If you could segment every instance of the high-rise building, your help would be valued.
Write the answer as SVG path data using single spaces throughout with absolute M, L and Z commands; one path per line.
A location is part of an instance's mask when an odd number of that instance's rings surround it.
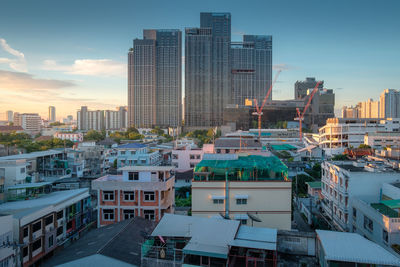
M 9 122 L 13 122 L 13 111 L 9 110 L 7 112 L 6 110 L 7 120 Z
M 309 89 L 314 89 L 317 83 L 316 79 L 313 77 L 307 77 L 305 81 L 296 81 L 295 86 L 295 99 L 302 99 L 308 95 L 307 93 Z M 321 91 L 323 88 L 324 84 L 323 80 L 319 85 L 318 87 Z
M 380 96 L 380 114 L 382 118 L 400 118 L 400 92 L 399 90 L 391 89 L 385 89 Z
M 230 55 L 231 29 L 231 13 L 200 13 L 200 28 L 194 28 L 186 29 L 185 44 L 185 115 L 185 125 L 190 126 L 207 126 L 222 125 L 223 121 L 223 108 L 231 101 L 231 78 Z M 204 117 L 199 114 L 207 113 Z
M 40 133 L 41 127 L 41 117 L 36 113 L 25 113 L 21 114 L 15 111 L 14 116 L 14 125 L 17 126 L 21 126 L 24 130 L 26 132 L 33 135 L 36 134 Z
M 231 56 L 232 68 L 231 72 L 232 78 L 232 104 L 241 105 L 245 105 L 246 99 L 257 99 L 260 106 L 272 82 L 272 36 L 256 35 L 243 35 L 243 42 L 236 42 L 231 44 Z M 271 93 L 268 100 L 272 100 L 272 94 Z
M 51 122 L 55 122 L 56 120 L 56 108 L 53 106 L 49 106 L 48 109 L 48 121 Z
M 360 103 L 360 118 L 381 118 L 380 111 L 380 101 L 373 101 L 373 99 L 368 99 L 367 101 L 363 102 Z
M 181 81 L 181 67 L 182 63 L 181 54 L 181 31 L 177 30 L 143 30 L 143 39 L 135 39 L 133 42 L 133 47 L 128 54 L 128 108 L 129 126 L 142 127 L 165 126 L 177 126 L 181 124 L 182 117 Z
M 77 120 L 78 130 L 82 131 L 95 130 L 100 131 L 105 129 L 105 121 L 104 110 L 88 111 L 87 107 L 86 106 L 82 106 L 80 110 L 78 110 L 77 115 Z
M 126 111 L 125 107 L 118 107 L 117 110 L 106 110 L 105 113 L 105 129 L 108 130 L 119 130 L 127 127 L 126 124 L 126 115 L 127 111 Z

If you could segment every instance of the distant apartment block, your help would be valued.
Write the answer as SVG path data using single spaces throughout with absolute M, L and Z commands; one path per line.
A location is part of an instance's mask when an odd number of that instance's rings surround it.
M 236 154 L 206 154 L 201 162 L 197 164 L 194 170 L 192 185 L 192 212 L 193 216 L 209 217 L 219 218 L 223 217 L 238 220 L 244 225 L 275 228 L 288 230 L 291 229 L 291 190 L 292 186 L 287 174 L 288 168 L 275 156 L 268 157 L 257 155 L 252 155 L 244 156 Z
M 105 113 L 105 129 L 108 130 L 119 130 L 127 128 L 127 109 L 124 107 L 118 107 L 117 110 L 106 110 Z
M 6 115 L 8 123 L 9 122 L 13 122 L 13 111 L 12 110 L 8 110 L 7 112 L 6 110 Z
M 352 231 L 350 216 L 352 216 L 351 203 L 354 198 L 363 197 L 364 200 L 373 202 L 378 200 L 377 197 L 380 193 L 383 183 L 391 183 L 399 180 L 399 172 L 390 167 L 384 166 L 382 162 L 373 161 L 369 162 L 346 161 L 334 162 L 324 161 L 321 166 L 322 168 L 322 176 L 321 180 L 322 184 L 322 208 L 324 212 L 333 222 L 338 229 L 342 231 Z
M 87 227 L 94 218 L 92 214 L 89 189 L 81 189 L 60 191 L 49 193 L 35 199 L 10 202 L 0 205 L 0 213 L 12 216 L 13 235 L 14 239 L 9 241 L 24 245 L 21 248 L 22 255 L 16 257 L 23 262 L 23 266 L 30 266 L 38 261 L 61 245 L 68 239 L 70 239 L 80 231 Z
M 86 106 L 82 106 L 80 110 L 77 111 L 77 122 L 78 130 L 83 131 L 95 130 L 100 131 L 105 129 L 104 120 L 104 110 L 89 111 Z
M 14 112 L 14 125 L 17 126 L 21 126 L 24 130 L 26 132 L 29 134 L 34 135 L 40 133 L 41 127 L 41 117 L 36 113 L 23 113 L 21 114 L 16 112 L 15 114 Z
M 82 142 L 83 140 L 83 134 L 81 133 L 67 133 L 57 132 L 57 133 L 53 135 L 55 136 L 53 137 L 58 138 L 62 140 L 68 140 L 74 142 Z
M 152 29 L 143 31 L 143 39 L 135 39 L 133 42 L 133 47 L 128 54 L 128 126 L 143 127 L 152 127 L 156 125 L 164 127 L 170 126 L 175 127 L 181 125 L 182 116 L 181 85 L 182 80 L 181 76 L 182 60 L 181 53 L 182 49 L 181 44 L 181 31 L 177 30 L 170 30 Z
M 139 216 L 154 221 L 159 221 L 165 213 L 174 213 L 174 202 L 175 198 L 174 185 L 175 177 L 172 166 L 127 166 L 120 169 L 123 175 L 107 175 L 97 179 L 92 182 L 92 189 L 97 190 L 98 202 L 98 227 L 115 223 L 124 220 Z
M 400 91 L 398 90 L 390 89 L 386 89 L 381 93 L 380 98 L 380 113 L 382 118 L 400 118 Z
M 53 106 L 49 106 L 48 109 L 48 121 L 51 122 L 55 122 L 56 120 L 56 108 Z

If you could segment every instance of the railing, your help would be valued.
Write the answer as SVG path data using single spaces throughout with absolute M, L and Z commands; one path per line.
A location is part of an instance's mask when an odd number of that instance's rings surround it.
M 142 251 L 141 255 L 142 259 L 152 259 L 159 260 L 172 261 L 176 263 L 183 263 L 183 252 L 181 249 L 177 249 L 169 246 L 155 246 L 149 243 L 144 243 L 142 246 Z

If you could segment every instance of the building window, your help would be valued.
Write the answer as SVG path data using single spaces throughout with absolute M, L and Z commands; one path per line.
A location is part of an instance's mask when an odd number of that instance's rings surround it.
M 36 251 L 36 250 L 41 248 L 42 244 L 41 246 L 41 238 L 39 238 L 39 239 L 35 241 L 32 245 L 32 251 Z
M 172 159 L 178 159 L 178 154 L 172 154 Z
M 144 210 L 144 218 L 150 220 L 155 220 L 155 211 L 153 210 Z
M 240 222 L 240 224 L 245 225 L 247 225 L 247 219 L 241 219 Z
M 45 224 L 46 226 L 53 223 L 53 215 L 51 215 L 45 218 Z
M 383 236 L 382 237 L 385 243 L 388 243 L 388 232 L 387 231 L 383 229 Z
M 356 208 L 353 207 L 353 218 L 356 218 L 357 216 L 357 212 Z
M 51 247 L 52 247 L 54 243 L 53 236 L 52 234 L 48 239 L 48 246 Z
M 373 230 L 373 221 L 371 219 L 364 215 L 364 228 L 372 232 Z
M 190 159 L 193 159 L 191 160 L 195 159 L 195 155 L 191 154 L 190 155 Z
M 144 194 L 144 200 L 147 201 L 155 201 L 155 192 L 147 191 L 145 191 Z
M 57 220 L 64 218 L 63 217 L 63 211 L 62 210 L 58 212 L 57 213 Z
M 28 236 L 29 232 L 29 228 L 27 227 L 26 226 L 23 230 L 23 238 L 29 237 Z
M 134 210 L 124 210 L 124 219 L 126 220 L 132 218 L 134 218 L 135 217 Z
M 201 159 L 201 155 L 196 155 L 196 159 Z
M 195 167 L 195 163 L 190 163 L 190 168 L 194 168 Z
M 59 236 L 63 234 L 63 227 L 61 226 L 57 228 L 57 232 L 56 235 Z
M 223 204 L 224 203 L 224 199 L 213 199 L 213 204 Z
M 121 155 L 125 155 L 125 151 L 121 151 Z
M 127 201 L 134 201 L 135 199 L 135 193 L 132 191 L 124 191 L 124 200 Z
M 114 219 L 114 209 L 104 209 L 103 212 L 103 219 L 106 221 L 113 221 Z
M 247 199 L 236 199 L 236 204 L 239 205 L 246 205 L 247 203 Z
M 108 201 L 113 201 L 114 199 L 114 191 L 104 191 L 103 194 L 103 200 Z
M 39 222 L 34 223 L 32 227 L 33 234 L 34 233 L 37 231 L 41 230 L 42 226 L 42 225 L 41 221 L 37 221 Z
M 21 174 L 25 173 L 25 168 L 21 168 L 20 171 Z
M 137 172 L 129 172 L 129 175 L 128 180 L 139 180 L 139 173 Z
M 23 248 L 23 256 L 24 258 L 28 256 L 28 250 L 29 252 L 28 246 L 27 246 Z

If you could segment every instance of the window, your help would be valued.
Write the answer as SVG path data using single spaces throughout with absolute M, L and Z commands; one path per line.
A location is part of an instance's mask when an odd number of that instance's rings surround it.
M 121 151 L 121 155 L 125 155 L 125 151 Z
M 29 232 L 29 228 L 27 227 L 26 226 L 23 230 L 23 238 L 29 237 L 28 236 Z
M 245 225 L 247 225 L 247 219 L 241 219 L 240 222 L 240 224 Z
M 113 201 L 114 199 L 114 191 L 104 191 L 103 194 L 103 200 L 108 201 Z
M 217 153 L 221 153 L 221 149 L 217 149 L 216 151 Z
M 28 256 L 28 250 L 29 252 L 28 247 L 29 246 L 27 246 L 23 248 L 23 256 L 24 258 Z
M 32 231 L 35 232 L 41 230 L 42 225 L 41 222 L 42 221 L 37 221 L 39 222 L 34 223 L 32 227 L 33 228 Z
M 144 200 L 147 201 L 155 201 L 155 192 L 145 191 L 144 194 Z
M 21 174 L 25 173 L 25 168 L 21 168 L 20 171 Z
M 63 211 L 62 210 L 58 212 L 57 213 L 57 220 L 64 218 L 63 217 Z
M 124 210 L 124 217 L 125 221 L 127 219 L 133 218 L 135 217 L 134 210 Z
M 195 155 L 191 154 L 190 155 L 190 159 L 195 159 Z
M 383 236 L 382 237 L 385 243 L 388 243 L 388 232 L 385 230 L 383 230 Z
M 247 203 L 247 199 L 236 199 L 236 204 L 239 205 L 246 205 Z
M 63 227 L 61 226 L 57 228 L 57 232 L 56 235 L 58 236 L 63 234 Z
M 52 247 L 54 243 L 53 236 L 52 234 L 48 239 L 48 246 L 51 247 Z
M 41 238 L 40 238 L 32 244 L 32 251 L 34 251 L 41 248 Z
M 178 159 L 178 154 L 172 154 L 172 159 Z
M 51 215 L 45 218 L 45 224 L 46 226 L 52 223 L 53 223 L 53 215 Z
M 372 232 L 373 230 L 373 221 L 371 219 L 364 215 L 364 228 Z
M 129 172 L 129 175 L 128 180 L 139 180 L 139 173 L 137 172 Z
M 195 163 L 190 163 L 190 168 L 194 168 L 195 167 Z
M 196 155 L 196 159 L 201 159 L 201 155 Z
M 155 211 L 153 210 L 144 210 L 144 218 L 150 220 L 155 220 Z
M 223 204 L 224 203 L 224 199 L 213 199 L 213 204 Z
M 135 193 L 132 191 L 124 191 L 124 200 L 127 201 L 134 201 L 135 199 Z
M 354 207 L 353 209 L 353 218 L 356 218 L 357 216 L 357 211 Z
M 107 221 L 113 221 L 114 219 L 114 210 L 112 209 L 104 209 L 103 212 L 103 219 Z

